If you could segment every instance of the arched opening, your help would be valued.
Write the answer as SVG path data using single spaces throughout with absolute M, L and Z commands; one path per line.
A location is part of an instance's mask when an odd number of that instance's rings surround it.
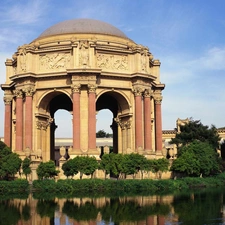
M 98 97 L 96 104 L 96 109 L 98 113 L 102 110 L 105 114 L 105 112 L 110 112 L 111 116 L 111 122 L 109 125 L 112 131 L 113 143 L 112 145 L 114 153 L 118 153 L 119 148 L 118 135 L 118 122 L 116 122 L 116 120 L 119 116 L 129 114 L 129 107 L 128 103 L 124 97 L 119 93 L 114 91 L 110 91 L 102 94 Z M 99 128 L 98 123 L 101 123 L 101 119 L 99 115 L 97 118 L 97 129 Z
M 53 160 L 58 166 L 58 159 L 61 157 L 59 153 L 59 148 L 62 146 L 66 146 L 64 147 L 70 146 L 70 143 L 65 143 L 62 139 L 62 138 L 66 138 L 68 135 L 68 138 L 72 136 L 72 114 L 71 116 L 72 108 L 72 102 L 70 98 L 67 94 L 57 91 L 53 91 L 55 92 L 51 92 L 44 96 L 39 105 L 39 108 L 40 112 L 45 112 L 46 116 L 50 116 L 51 120 L 50 127 L 50 132 L 49 134 L 45 133 L 45 134 L 46 135 L 41 137 L 44 138 L 46 143 L 50 143 L 50 152 L 45 153 L 47 154 L 46 159 L 50 159 Z M 60 137 L 62 143 L 55 143 L 55 137 Z M 41 148 L 45 151 L 47 150 L 43 148 L 49 148 L 46 146 Z
M 60 109 L 55 112 L 54 118 L 57 128 L 55 131 L 55 137 L 58 138 L 72 138 L 72 114 L 66 110 L 62 109 Z
M 71 113 L 66 110 L 62 109 L 60 109 L 56 111 L 54 115 L 54 121 L 56 126 L 55 133 L 55 145 L 54 156 L 55 163 L 58 167 L 59 163 L 59 159 L 61 158 L 60 151 L 60 147 L 62 147 L 62 146 L 66 148 L 66 155 L 63 156 L 66 158 L 68 158 L 68 149 L 71 145 L 72 147 L 72 117 Z
M 58 110 L 60 110 L 59 113 L 62 113 L 61 110 L 69 112 L 72 112 L 72 102 L 70 98 L 66 95 L 61 93 L 54 97 L 53 97 L 49 104 L 49 109 L 51 117 L 52 119 L 53 117 L 53 124 L 52 122 L 51 126 L 50 135 L 51 133 L 50 140 L 51 145 L 50 154 L 50 159 L 54 161 L 55 161 L 56 165 L 58 165 L 58 161 L 60 157 L 59 150 L 59 149 L 61 146 L 68 147 L 69 143 L 68 144 L 64 143 L 62 143 L 57 146 L 55 144 L 56 131 L 58 128 L 58 127 L 55 115 Z M 72 131 L 72 123 L 70 123 L 70 128 Z M 66 120 L 62 118 L 61 118 L 62 122 Z M 70 122 L 71 120 L 71 115 L 69 118 Z
M 104 146 L 108 146 L 111 153 L 113 150 L 113 141 L 112 143 L 113 138 L 113 134 L 111 126 L 113 119 L 113 113 L 108 109 L 103 109 L 99 111 L 98 110 L 96 117 L 96 145 L 101 148 L 101 155 L 103 154 L 103 150 Z
M 96 132 L 101 131 L 99 130 L 104 130 L 107 134 L 111 134 L 112 132 L 111 126 L 113 118 L 113 114 L 110 110 L 106 109 L 101 109 L 103 110 L 98 111 L 96 117 L 97 124 L 96 127 Z

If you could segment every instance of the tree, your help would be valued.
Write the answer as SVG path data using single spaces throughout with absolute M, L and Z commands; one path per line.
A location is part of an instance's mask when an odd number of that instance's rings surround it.
M 45 162 L 41 162 L 38 167 L 36 171 L 38 176 L 38 180 L 39 179 L 43 180 L 41 179 L 53 178 L 58 175 L 59 171 L 57 170 L 56 169 L 55 164 L 54 162 L 50 160 L 51 161 Z
M 157 176 L 160 180 L 162 172 L 165 172 L 169 170 L 169 160 L 168 160 L 164 158 L 159 158 L 161 159 L 156 159 L 152 160 L 151 168 L 152 172 L 153 172 L 156 174 L 156 178 Z
M 16 153 L 12 153 L 5 156 L 1 159 L 0 166 L 0 177 L 7 180 L 11 177 L 15 178 L 14 177 L 15 175 L 20 169 L 22 161 Z
M 104 130 L 100 130 L 96 133 L 96 137 L 99 138 L 106 137 L 106 132 Z
M 113 175 L 115 175 L 118 180 L 121 175 L 122 171 L 122 162 L 124 155 L 120 154 L 110 153 L 111 158 L 112 156 L 111 164 L 112 162 L 111 167 L 111 168 Z
M 78 168 L 75 157 L 74 159 L 70 159 L 62 165 L 62 170 L 64 171 L 64 175 L 67 176 L 67 179 L 70 175 L 72 177 L 78 173 Z
M 93 174 L 98 167 L 98 163 L 95 157 L 83 156 L 76 156 L 78 157 L 74 158 L 76 162 L 77 166 L 77 169 L 80 173 L 80 179 L 82 179 L 83 174 L 87 175 L 91 175 L 91 179 L 93 176 Z
M 201 175 L 205 177 L 215 173 L 219 173 L 220 168 L 218 155 L 215 151 L 213 147 L 209 143 L 196 140 L 189 144 L 190 145 L 182 146 L 180 149 L 179 157 L 173 161 L 171 168 L 172 171 L 182 173 L 185 175 L 192 176 L 199 176 Z
M 178 156 L 179 154 L 179 148 L 183 146 L 187 145 L 191 143 L 195 140 L 198 140 L 202 142 L 206 142 L 212 146 L 214 150 L 218 149 L 219 145 L 220 138 L 217 132 L 216 127 L 212 125 L 210 129 L 208 126 L 204 126 L 199 120 L 194 121 L 193 119 L 190 119 L 190 121 L 184 125 L 180 126 L 180 132 L 177 133 L 174 139 L 173 137 L 170 143 L 172 144 L 176 144 L 178 148 Z
M 131 153 L 132 154 L 127 154 L 123 157 L 121 162 L 122 170 L 121 172 L 125 174 L 125 176 L 128 175 L 133 175 L 133 179 L 134 178 L 136 173 L 138 173 L 142 168 L 143 170 L 142 165 L 146 162 L 144 161 L 148 159 L 146 159 L 145 156 L 139 154 Z
M 26 157 L 23 161 L 22 163 L 22 167 L 23 173 L 26 177 L 27 180 L 27 174 L 28 176 L 31 172 L 30 163 L 31 165 L 31 160 L 30 159 Z
M 8 179 L 14 177 L 15 175 L 20 169 L 21 164 L 22 160 L 20 159 L 18 154 L 14 153 L 13 154 L 11 150 L 9 147 L 8 148 L 4 142 L 0 141 L 0 179 Z
M 112 154 L 104 154 L 101 159 L 99 166 L 99 169 L 103 170 L 105 173 L 105 180 L 107 175 L 108 175 L 108 173 L 109 175 L 112 169 Z

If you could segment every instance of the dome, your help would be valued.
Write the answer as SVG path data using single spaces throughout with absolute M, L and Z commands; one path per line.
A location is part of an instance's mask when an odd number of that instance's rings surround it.
M 56 24 L 45 30 L 39 37 L 40 38 L 57 35 L 64 34 L 70 34 L 75 33 L 80 34 L 84 33 L 97 34 L 102 34 L 115 36 L 124 38 L 128 38 L 122 31 L 112 25 L 109 24 L 98 20 L 88 19 L 74 19 L 70 20 L 67 20 Z

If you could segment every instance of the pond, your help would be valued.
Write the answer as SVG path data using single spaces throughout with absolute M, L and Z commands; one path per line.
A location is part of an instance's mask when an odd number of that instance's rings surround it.
M 43 195 L 36 193 L 32 195 L 14 196 L 0 196 L 0 225 L 12 225 L 16 224 L 31 225 L 37 224 L 48 225 L 77 225 L 84 224 L 92 225 L 97 224 L 102 225 L 106 224 L 141 225 L 176 225 L 180 224 L 189 225 L 217 225 L 225 224 L 225 191 L 220 189 L 215 190 L 211 189 L 207 190 L 195 191 L 188 193 L 169 195 L 124 196 L 108 197 L 105 196 L 101 197 L 80 196 L 65 198 L 67 197 L 52 197 L 47 192 Z

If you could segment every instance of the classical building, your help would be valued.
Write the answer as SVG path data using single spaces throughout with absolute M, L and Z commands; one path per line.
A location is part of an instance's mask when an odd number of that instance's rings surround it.
M 12 59 L 7 59 L 5 63 L 6 67 L 6 82 L 0 86 L 4 92 L 5 111 L 4 142 L 23 158 L 27 155 L 33 155 L 35 159 L 39 158 L 44 161 L 54 160 L 55 139 L 54 135 L 56 126 L 54 119 L 55 112 L 59 109 L 65 109 L 71 113 L 73 133 L 72 144 L 68 151 L 71 157 L 82 154 L 98 156 L 99 152 L 96 146 L 96 114 L 99 110 L 109 109 L 112 113 L 113 152 L 118 153 L 126 153 L 137 152 L 149 156 L 162 157 L 162 126 L 161 113 L 162 91 L 165 85 L 160 82 L 160 61 L 155 59 L 147 47 L 137 44 L 116 27 L 101 21 L 86 19 L 76 19 L 62 22 L 52 26 L 46 30 L 30 43 L 18 47 L 17 51 L 13 54 Z

